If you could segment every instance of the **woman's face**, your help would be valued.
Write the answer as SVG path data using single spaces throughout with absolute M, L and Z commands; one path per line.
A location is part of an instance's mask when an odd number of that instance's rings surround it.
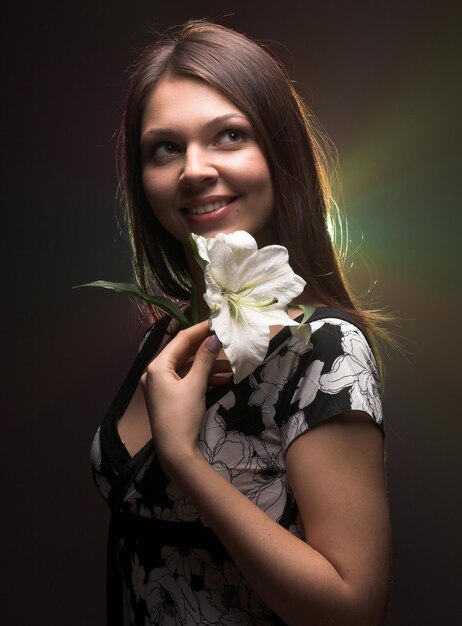
M 237 230 L 246 230 L 256 238 L 259 246 L 276 243 L 276 237 L 270 220 L 273 209 L 273 189 L 268 164 L 256 140 L 249 120 L 236 106 L 219 92 L 202 81 L 195 79 L 165 77 L 158 82 L 148 99 L 141 126 L 142 177 L 145 194 L 156 217 L 166 230 L 189 249 L 189 236 L 191 232 L 207 237 L 213 236 L 220 232 L 228 233 Z

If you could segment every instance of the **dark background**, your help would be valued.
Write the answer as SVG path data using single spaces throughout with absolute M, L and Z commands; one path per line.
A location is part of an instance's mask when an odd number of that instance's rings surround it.
M 388 626 L 454 625 L 461 623 L 461 502 L 460 287 L 460 169 L 457 158 L 460 150 L 460 12 L 455 1 L 350 2 L 323 0 L 300 2 L 201 1 L 195 2 L 128 1 L 28 2 L 2 1 L 1 123 L 3 276 L 2 403 L 2 585 L 2 625 L 95 626 L 103 624 L 105 541 L 108 513 L 89 476 L 89 448 L 95 431 L 135 352 L 142 327 L 130 302 L 107 292 L 70 290 L 72 285 L 101 278 L 120 281 L 131 278 L 126 242 L 118 231 L 115 214 L 115 141 L 129 66 L 139 48 L 151 41 L 153 27 L 161 30 L 190 18 L 210 17 L 268 43 L 281 58 L 339 150 L 343 185 L 341 204 L 349 215 L 351 277 L 366 301 L 386 306 L 400 318 L 398 329 L 405 353 L 389 355 L 386 401 L 390 503 L 394 532 L 394 581 Z

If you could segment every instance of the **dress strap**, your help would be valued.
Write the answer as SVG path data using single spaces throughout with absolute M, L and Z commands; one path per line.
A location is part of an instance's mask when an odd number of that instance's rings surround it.
M 148 335 L 130 370 L 113 401 L 106 415 L 119 417 L 126 409 L 140 379 L 144 371 L 158 349 L 165 334 L 167 328 L 172 318 L 168 314 L 155 323 Z

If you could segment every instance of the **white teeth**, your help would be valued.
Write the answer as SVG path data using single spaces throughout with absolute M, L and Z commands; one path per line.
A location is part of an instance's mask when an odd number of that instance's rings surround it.
M 231 201 L 228 199 L 224 199 L 217 201 L 208 203 L 201 206 L 190 209 L 190 212 L 195 215 L 198 214 L 203 214 L 211 212 L 223 207 L 227 205 Z

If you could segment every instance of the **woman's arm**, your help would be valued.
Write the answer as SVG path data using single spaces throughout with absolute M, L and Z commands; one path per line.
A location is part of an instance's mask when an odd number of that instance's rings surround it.
M 179 334 L 150 366 L 144 381 L 146 400 L 157 451 L 165 470 L 194 504 L 223 543 L 246 578 L 266 602 L 289 624 L 374 626 L 382 623 L 388 594 L 390 538 L 384 478 L 382 434 L 363 415 L 351 413 L 330 421 L 299 437 L 289 448 L 287 455 L 287 475 L 301 512 L 306 532 L 306 544 L 271 519 L 209 465 L 196 446 L 198 432 L 205 413 L 204 397 L 207 380 L 215 355 L 203 345 L 197 349 L 208 328 L 201 324 Z M 197 353 L 191 371 L 183 378 L 177 377 L 176 370 L 195 349 Z

